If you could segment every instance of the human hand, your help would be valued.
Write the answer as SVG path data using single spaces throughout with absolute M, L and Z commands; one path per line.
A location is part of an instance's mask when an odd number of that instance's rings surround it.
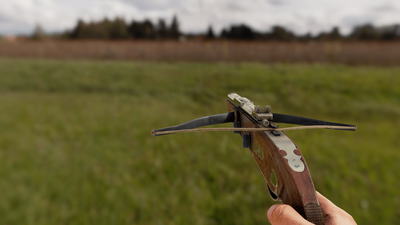
M 285 204 L 276 204 L 271 207 L 268 211 L 267 215 L 269 220 L 272 225 L 288 225 L 286 224 L 295 225 L 313 225 L 306 220 L 290 206 Z M 328 199 L 322 195 L 317 191 L 317 197 L 321 207 L 323 216 L 325 221 L 325 225 L 356 225 L 356 223 L 352 216 L 340 208 L 335 205 Z

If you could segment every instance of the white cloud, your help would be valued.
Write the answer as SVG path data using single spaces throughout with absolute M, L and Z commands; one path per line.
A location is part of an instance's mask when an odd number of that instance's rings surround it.
M 178 15 L 182 30 L 189 32 L 203 32 L 211 23 L 217 32 L 232 24 L 244 23 L 258 30 L 265 31 L 276 25 L 284 26 L 297 33 L 305 33 L 310 31 L 314 33 L 331 30 L 333 26 L 338 26 L 347 34 L 353 26 L 365 23 L 371 23 L 377 25 L 384 25 L 396 23 L 400 23 L 400 1 L 394 0 L 375 1 L 371 0 L 330 0 L 326 1 L 312 0 L 196 0 L 75 0 L 64 1 L 60 0 L 0 0 L 0 33 L 28 33 L 32 31 L 36 24 L 41 24 L 46 31 L 60 31 L 73 28 L 79 18 L 86 20 L 100 20 L 105 17 L 112 18 L 117 16 L 122 17 L 129 21 L 133 19 L 140 20 L 148 18 L 155 22 L 159 18 L 171 19 L 174 14 Z

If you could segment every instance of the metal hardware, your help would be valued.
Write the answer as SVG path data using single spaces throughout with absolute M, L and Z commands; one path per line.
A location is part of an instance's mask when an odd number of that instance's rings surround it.
M 250 148 L 251 146 L 251 135 L 249 134 L 243 134 L 242 137 L 242 142 L 243 140 L 242 144 L 243 148 Z
M 287 155 L 283 156 L 288 162 L 289 167 L 294 171 L 297 172 L 303 172 L 305 168 L 304 164 L 301 160 L 301 156 L 298 155 L 293 152 L 297 149 L 296 148 L 295 144 L 283 133 L 279 136 L 272 135 L 270 132 L 266 132 L 266 133 L 276 145 L 279 149 L 280 151 L 284 151 Z
M 279 128 L 279 126 L 274 123 L 275 122 L 269 121 L 269 123 L 270 127 L 275 128 Z M 280 136 L 281 133 L 277 131 L 271 131 L 271 133 L 275 136 Z
M 242 97 L 236 93 L 230 93 L 229 95 L 228 93 L 228 98 L 238 107 L 242 108 L 244 111 L 250 115 L 251 115 L 254 110 L 255 107 L 253 102 L 248 99 L 244 97 Z
M 228 93 L 228 98 L 238 107 L 242 108 L 246 113 L 254 118 L 258 123 L 261 123 L 268 128 L 269 122 L 264 122 L 264 119 L 268 121 L 273 119 L 273 115 L 271 112 L 271 106 L 268 105 L 264 106 L 254 105 L 254 103 L 248 99 L 244 97 L 242 97 L 235 93 L 230 93 L 229 95 Z
M 273 116 L 271 112 L 271 106 L 267 105 L 263 107 L 258 105 L 256 105 L 253 112 L 252 111 L 252 116 L 256 118 L 256 119 L 260 121 L 265 119 L 266 120 L 272 120 Z

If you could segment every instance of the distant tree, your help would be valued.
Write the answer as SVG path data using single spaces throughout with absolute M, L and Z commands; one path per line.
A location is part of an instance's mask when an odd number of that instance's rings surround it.
M 249 26 L 243 25 L 232 25 L 229 30 L 223 30 L 221 36 L 224 38 L 232 39 L 236 39 L 251 40 L 256 38 L 256 34 Z
M 373 25 L 369 24 L 364 24 L 366 25 L 357 26 L 354 28 L 349 37 L 351 38 L 349 39 L 362 40 L 378 40 L 380 37 L 380 35 L 378 31 Z
M 107 39 L 109 36 L 107 26 L 105 25 L 107 21 L 106 19 L 101 22 L 95 23 L 96 22 L 86 23 L 81 20 L 79 20 L 76 26 L 72 32 L 71 34 L 71 38 L 74 39 Z
M 98 25 L 99 23 L 99 25 L 104 27 L 105 29 L 109 30 L 110 26 L 112 25 L 112 21 L 110 21 L 106 16 L 102 21 L 95 23 L 97 22 L 93 22 L 90 24 L 94 25 Z
M 121 18 L 116 17 L 115 20 L 107 24 L 104 24 L 105 27 L 106 25 L 108 29 L 109 37 L 112 39 L 126 39 L 130 37 L 125 21 Z
M 328 34 L 329 38 L 329 40 L 338 40 L 342 39 L 342 37 L 340 33 L 340 31 L 338 27 L 334 27 L 330 33 Z
M 327 33 L 323 32 L 319 33 L 315 38 L 316 40 L 321 41 L 325 41 L 329 40 L 329 37 Z
M 109 29 L 110 21 L 107 19 L 102 20 L 104 21 L 98 22 L 93 22 L 89 23 L 85 30 L 84 34 L 84 38 L 89 39 L 108 39 L 110 38 L 110 34 Z
M 139 39 L 143 38 L 143 34 L 141 26 L 141 24 L 135 21 L 131 21 L 133 22 L 128 26 L 128 31 L 131 37 L 133 37 L 135 39 Z
M 106 18 L 100 22 L 96 22 L 86 23 L 81 20 L 79 20 L 76 26 L 69 36 L 73 39 L 126 39 L 130 37 L 125 21 L 118 17 L 111 21 Z
M 142 22 L 133 21 L 128 26 L 124 19 L 118 17 L 113 20 L 105 19 L 101 21 L 88 23 L 81 20 L 78 20 L 76 25 L 72 31 L 67 31 L 58 35 L 53 35 L 50 37 L 57 38 L 86 39 L 126 39 L 130 38 L 139 39 L 164 39 L 171 38 L 178 39 L 182 34 L 180 30 L 178 18 L 174 14 L 170 26 L 167 26 L 165 20 L 161 18 L 155 26 L 149 19 Z M 325 33 L 323 32 L 313 38 L 310 34 L 296 36 L 295 34 L 281 26 L 273 26 L 270 32 L 261 33 L 254 30 L 246 25 L 242 24 L 240 25 L 233 25 L 222 30 L 219 37 L 226 39 L 247 40 L 267 40 L 290 41 L 328 40 L 331 41 L 346 39 L 355 40 L 400 40 L 400 24 L 386 26 L 376 27 L 370 24 L 363 25 L 354 27 L 350 35 L 346 37 L 342 36 L 338 27 L 334 27 L 330 32 Z M 216 35 L 211 24 L 210 24 L 205 34 L 186 34 L 187 37 L 198 37 L 210 39 L 215 38 Z M 38 25 L 35 29 L 31 37 L 35 39 L 40 39 L 45 35 L 42 28 Z
M 400 25 L 398 24 L 395 25 L 385 26 L 379 28 L 379 32 L 381 33 L 381 39 L 384 40 L 395 40 L 400 39 Z
M 179 23 L 177 18 L 175 14 L 173 17 L 173 18 L 171 26 L 169 30 L 169 35 L 171 38 L 178 39 L 180 35 Z
M 228 38 L 228 31 L 226 29 L 222 29 L 220 36 L 222 38 Z
M 292 33 L 288 31 L 283 27 L 279 26 L 274 26 L 272 29 L 272 31 L 269 36 L 270 36 L 270 39 L 275 40 L 283 41 L 287 41 L 294 40 L 295 39 L 295 35 Z
M 85 32 L 86 26 L 85 22 L 79 19 L 77 23 L 77 24 L 73 30 L 71 34 L 71 38 L 74 39 L 84 38 L 84 34 Z
M 316 40 L 323 41 L 334 41 L 341 40 L 343 38 L 340 33 L 340 31 L 338 27 L 334 27 L 331 31 L 332 32 L 324 33 L 326 32 L 322 32 L 316 36 Z
M 311 41 L 313 38 L 311 34 L 312 33 L 307 32 L 309 33 L 303 34 L 305 35 L 300 35 L 294 38 L 296 38 L 296 40 L 301 41 Z
M 148 39 L 152 39 L 156 38 L 156 30 L 154 26 L 151 22 L 150 20 L 145 20 L 143 23 L 143 24 L 144 38 Z
M 32 39 L 36 40 L 40 40 L 46 37 L 46 35 L 44 31 L 40 25 L 38 24 L 37 24 L 31 36 Z
M 168 30 L 164 19 L 159 19 L 157 27 L 157 37 L 161 39 L 169 38 L 168 37 Z
M 156 31 L 154 26 L 150 20 L 146 20 L 143 22 L 139 22 L 133 21 L 129 27 L 128 26 L 128 30 L 131 36 L 135 39 L 155 39 L 156 37 Z
M 208 28 L 206 35 L 206 38 L 209 39 L 214 39 L 215 37 L 212 26 L 211 24 Z

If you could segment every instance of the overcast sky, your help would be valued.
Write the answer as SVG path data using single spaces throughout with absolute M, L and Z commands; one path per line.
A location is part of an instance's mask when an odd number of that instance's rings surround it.
M 48 32 L 55 32 L 73 28 L 78 18 L 88 21 L 97 21 L 107 17 L 111 19 L 117 16 L 124 18 L 128 21 L 135 20 L 142 20 L 146 18 L 156 21 L 160 18 L 165 18 L 169 24 L 173 15 L 177 15 L 180 23 L 181 30 L 185 32 L 204 32 L 211 23 L 215 31 L 219 32 L 222 28 L 234 24 L 243 23 L 249 25 L 253 28 L 262 31 L 267 31 L 274 25 L 281 25 L 299 34 L 310 32 L 314 33 L 322 31 L 329 31 L 335 26 L 340 27 L 342 33 L 348 33 L 353 26 L 368 23 L 376 25 L 385 25 L 400 23 L 400 0 L 266 0 L 0 0 L 0 34 L 30 34 L 38 23 Z

